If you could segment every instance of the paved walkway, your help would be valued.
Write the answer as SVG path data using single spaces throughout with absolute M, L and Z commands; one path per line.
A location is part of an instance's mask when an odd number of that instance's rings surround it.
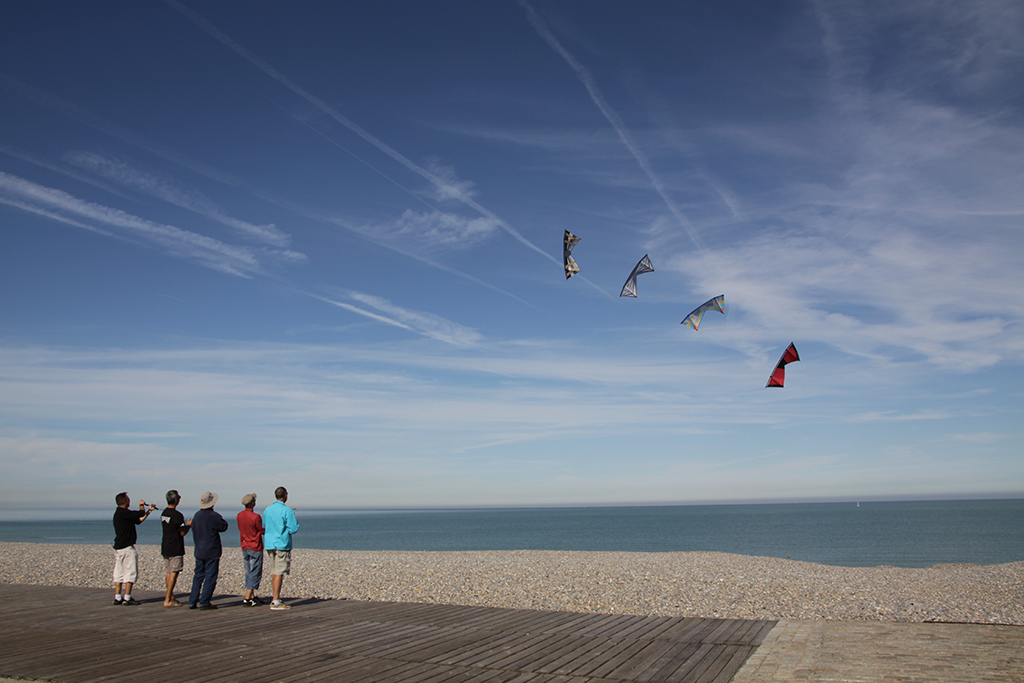
M 890 681 L 931 683 L 1024 682 L 1024 627 L 964 624 L 815 621 L 781 620 L 733 679 L 732 683 L 872 683 Z

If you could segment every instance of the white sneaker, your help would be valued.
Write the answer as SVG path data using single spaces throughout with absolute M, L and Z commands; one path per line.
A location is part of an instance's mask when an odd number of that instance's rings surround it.
M 292 608 L 283 602 L 273 602 L 270 607 L 271 610 L 286 610 Z

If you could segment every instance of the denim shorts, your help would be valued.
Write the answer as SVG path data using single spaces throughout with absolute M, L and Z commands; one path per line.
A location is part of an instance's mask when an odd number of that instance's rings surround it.
M 245 575 L 245 588 L 254 590 L 259 589 L 261 583 L 263 567 L 263 551 L 255 551 L 243 548 L 242 552 Z

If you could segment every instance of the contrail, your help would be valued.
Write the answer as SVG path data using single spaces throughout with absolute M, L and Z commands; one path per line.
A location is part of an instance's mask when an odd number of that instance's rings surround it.
M 208 178 L 243 191 L 266 202 L 323 224 L 348 230 L 371 243 L 478 284 L 482 285 L 531 307 L 536 306 L 513 294 L 466 273 L 388 244 L 371 239 L 338 219 L 310 209 L 256 187 L 241 179 L 153 142 L 140 135 L 100 117 L 85 108 L 65 101 L 51 94 L 0 73 L 0 85 L 41 105 L 113 137 Z M 98 229 L 75 223 L 92 231 Z M 427 206 L 434 207 L 420 198 Z M 112 189 L 115 194 L 121 194 Z
M 335 146 L 405 192 L 418 201 L 435 211 L 440 211 L 437 207 L 431 204 L 411 190 L 401 184 L 370 163 L 324 133 L 303 119 L 289 111 L 271 98 L 266 98 L 272 103 L 297 121 L 302 124 L 334 146 Z
M 591 72 L 574 58 L 558 41 L 536 11 L 524 0 L 518 0 L 519 4 L 526 10 L 530 23 L 547 44 L 564 59 L 587 90 L 593 102 L 613 127 L 624 144 L 634 157 L 670 211 L 685 230 L 703 256 L 706 248 L 690 222 L 683 214 L 670 197 L 664 185 L 653 169 L 648 159 L 633 139 L 630 133 L 616 113 L 607 102 L 598 88 Z
M 521 243 L 557 264 L 562 265 L 555 257 L 536 246 L 505 221 L 466 195 L 456 187 L 447 183 L 441 178 L 415 163 L 349 119 L 319 98 L 310 93 L 256 55 L 236 42 L 200 15 L 175 0 L 164 0 L 164 2 L 247 61 L 290 90 L 307 101 L 409 170 L 423 178 L 442 191 L 494 221 L 504 230 Z

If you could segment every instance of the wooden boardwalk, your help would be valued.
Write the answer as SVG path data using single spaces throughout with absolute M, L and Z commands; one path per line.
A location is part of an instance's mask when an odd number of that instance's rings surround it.
M 728 683 L 776 622 L 567 613 L 475 607 L 323 600 L 293 600 L 289 611 L 242 607 L 239 597 L 215 597 L 216 611 L 162 608 L 162 594 L 137 591 L 135 597 L 144 603 L 134 607 L 111 606 L 112 590 L 0 584 L 4 616 L 0 624 L 0 676 L 78 683 L 129 681 L 133 683 L 355 681 L 426 683 L 457 681 L 525 683 L 616 681 Z

